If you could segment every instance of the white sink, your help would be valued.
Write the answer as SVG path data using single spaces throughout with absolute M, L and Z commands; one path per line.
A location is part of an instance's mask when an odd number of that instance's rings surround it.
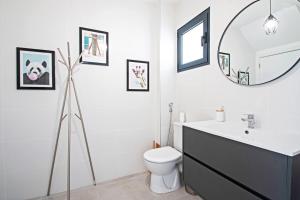
M 275 152 L 289 156 L 294 156 L 300 153 L 300 133 L 292 132 L 282 132 L 286 130 L 271 131 L 260 129 L 251 129 L 247 128 L 247 124 L 243 123 L 219 122 L 213 120 L 208 121 L 201 121 L 184 123 L 183 125 L 197 130 L 203 131 L 207 133 L 222 137 L 240 142 Z M 248 130 L 248 134 L 244 133 Z

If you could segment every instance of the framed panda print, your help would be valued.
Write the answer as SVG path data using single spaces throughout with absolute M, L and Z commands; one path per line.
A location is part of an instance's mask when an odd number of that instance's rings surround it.
M 55 51 L 37 49 L 23 48 L 17 47 L 16 52 L 17 50 L 17 89 L 28 89 L 49 90 L 55 90 Z

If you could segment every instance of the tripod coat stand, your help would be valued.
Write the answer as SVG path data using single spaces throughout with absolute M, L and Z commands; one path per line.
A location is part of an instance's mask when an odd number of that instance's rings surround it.
M 56 142 L 52 161 L 51 170 L 47 192 L 47 196 L 51 195 L 50 194 L 53 174 L 55 162 L 59 139 L 61 130 L 62 123 L 67 116 L 68 120 L 68 138 L 68 150 L 67 155 L 68 153 L 67 164 L 67 200 L 70 200 L 70 166 L 71 144 L 71 134 L 72 126 L 71 128 L 72 112 L 72 90 L 73 90 L 78 110 L 78 114 L 73 114 L 80 120 L 83 132 L 86 147 L 90 166 L 93 180 L 93 184 L 96 185 L 96 183 L 90 152 L 88 143 L 86 133 L 84 122 L 79 102 L 78 96 L 73 77 L 73 72 L 76 67 L 79 63 L 82 53 L 81 54 L 73 65 L 71 64 L 70 49 L 69 41 L 67 44 L 68 54 L 67 61 L 64 57 L 60 48 L 57 48 L 62 60 L 57 60 L 61 63 L 66 67 L 68 71 L 68 75 L 64 95 L 63 102 L 61 110 L 60 119 L 57 134 Z M 67 114 L 64 114 L 66 103 L 68 107 Z M 68 101 L 65 100 L 68 99 Z

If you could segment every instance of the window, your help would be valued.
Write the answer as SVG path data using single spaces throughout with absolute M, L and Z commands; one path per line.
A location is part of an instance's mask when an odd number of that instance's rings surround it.
M 203 12 L 191 20 L 179 29 L 177 31 L 177 71 L 179 72 L 210 64 L 209 63 L 209 50 L 210 46 L 209 37 L 209 27 L 210 7 Z

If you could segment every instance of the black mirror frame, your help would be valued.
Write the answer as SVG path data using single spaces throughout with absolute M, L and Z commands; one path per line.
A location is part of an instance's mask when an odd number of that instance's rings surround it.
M 223 72 L 220 64 L 219 53 L 221 52 L 220 49 L 223 39 L 227 31 L 230 26 L 239 15 L 248 8 L 254 4 L 262 0 L 255 0 L 255 1 L 251 3 L 245 7 L 240 11 L 235 16 L 229 23 L 226 27 L 223 33 L 222 34 L 221 38 L 219 42 L 217 54 L 217 58 L 219 67 L 222 72 L 223 75 L 230 81 L 240 86 L 244 86 L 248 87 L 257 86 L 263 85 L 274 81 L 282 77 L 292 70 L 300 61 L 300 58 L 296 61 L 294 65 L 293 65 L 286 71 L 279 76 L 273 79 L 272 80 L 257 84 L 247 85 L 242 85 L 228 78 Z

